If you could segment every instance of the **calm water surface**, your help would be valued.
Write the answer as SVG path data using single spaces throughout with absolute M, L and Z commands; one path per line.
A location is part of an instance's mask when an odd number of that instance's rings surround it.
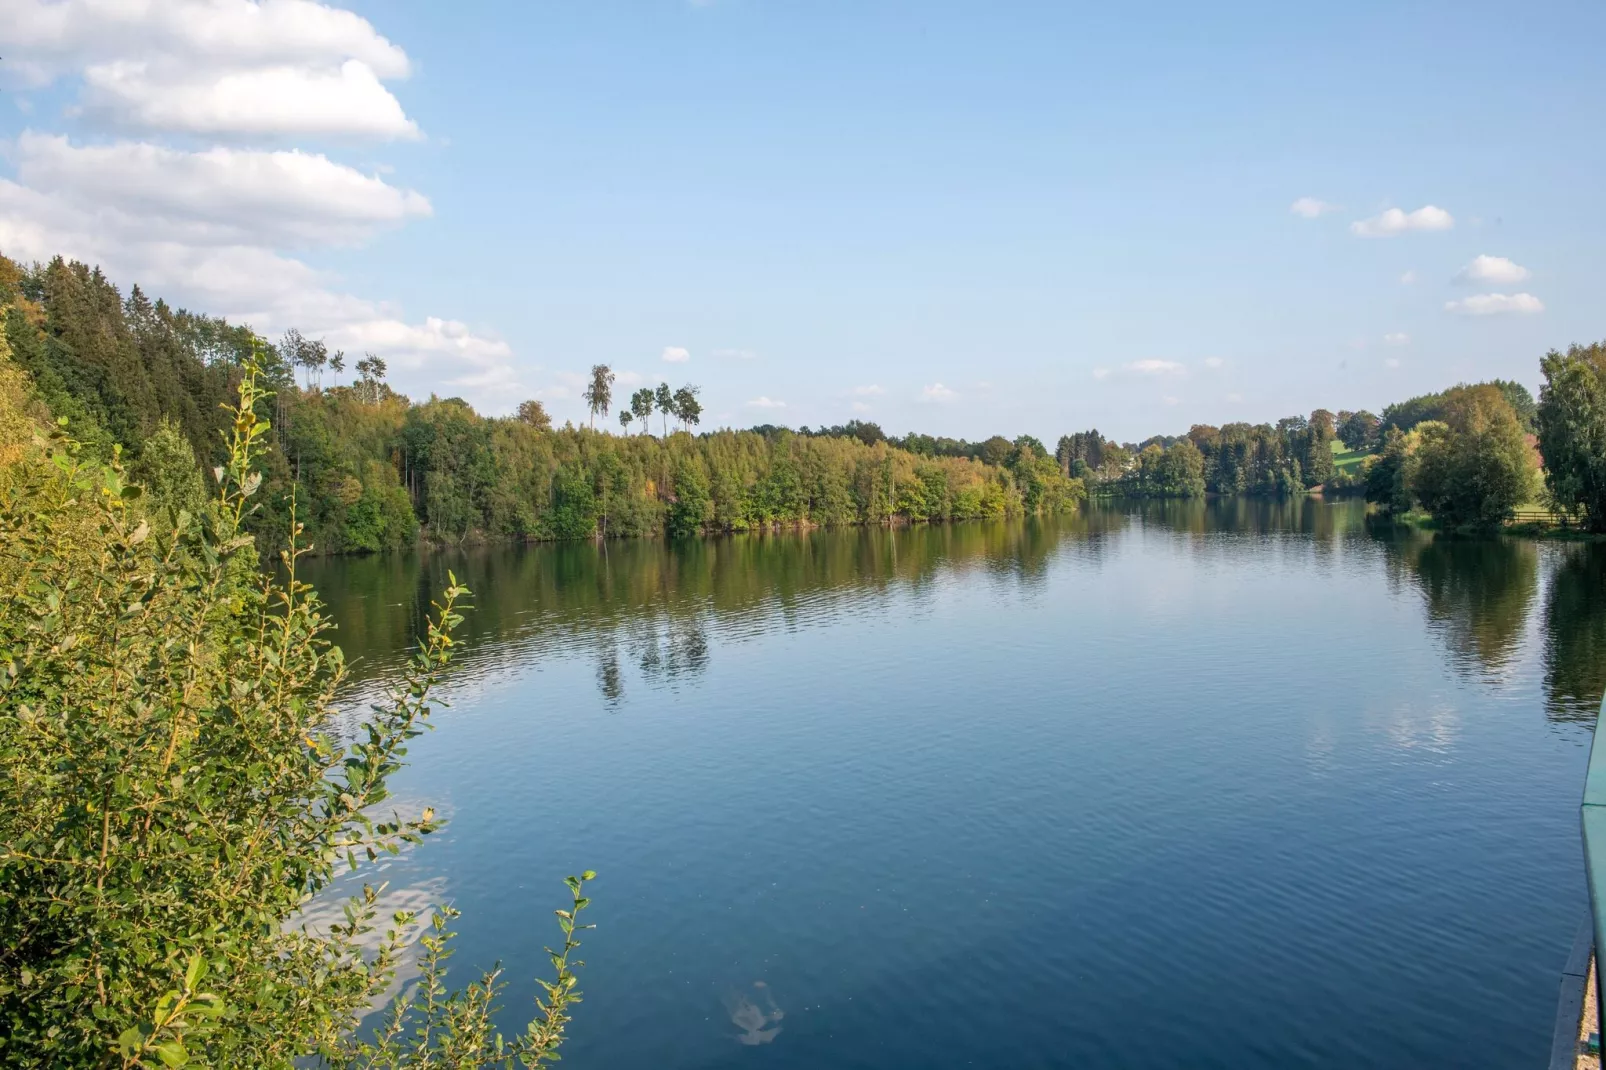
M 307 572 L 329 601 L 355 672 L 352 703 L 388 681 L 448 567 L 476 591 L 466 652 L 436 732 L 418 741 L 398 789 L 409 804 L 435 803 L 451 825 L 385 874 L 403 902 L 451 901 L 462 909 L 460 965 L 509 967 L 508 1027 L 523 1021 L 566 872 L 598 869 L 582 1005 L 564 1065 L 581 1068 L 1528 1066 L 1545 1059 L 1561 967 L 1585 907 L 1576 816 L 1593 712 L 1606 685 L 1606 548 L 1509 540 L 1455 540 L 1369 528 L 1359 505 L 1296 501 L 1105 507 L 1058 521 L 903 530 L 484 550 L 315 563 Z

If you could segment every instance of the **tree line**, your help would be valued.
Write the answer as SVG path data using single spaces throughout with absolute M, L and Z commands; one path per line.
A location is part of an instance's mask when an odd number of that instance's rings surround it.
M 204 494 L 217 459 L 218 414 L 253 353 L 261 365 L 274 438 L 263 458 L 266 494 L 252 524 L 266 544 L 287 532 L 292 503 L 322 552 L 360 552 L 407 546 L 416 540 L 547 539 L 750 531 L 784 526 L 907 523 L 995 517 L 1069 509 L 1087 494 L 1168 497 L 1363 493 L 1390 513 L 1422 508 L 1455 525 L 1500 523 L 1528 501 L 1539 501 L 1606 531 L 1605 433 L 1595 407 L 1601 373 L 1599 344 L 1545 356 L 1540 399 L 1517 382 L 1496 380 L 1402 400 L 1374 413 L 1323 410 L 1262 424 L 1195 425 L 1185 434 L 1120 444 L 1092 430 L 1062 436 L 1052 454 L 1032 435 L 971 441 L 915 432 L 893 437 L 872 422 L 700 432 L 703 409 L 696 384 L 644 386 L 615 402 L 616 375 L 607 365 L 595 365 L 583 394 L 590 416 L 586 426 L 555 427 L 540 400 L 525 400 L 512 418 L 485 417 L 455 397 L 414 402 L 388 387 L 384 358 L 365 353 L 345 384 L 346 355 L 292 329 L 274 344 L 224 320 L 175 309 L 133 287 L 126 299 L 97 269 L 59 259 L 27 268 L 0 257 L 0 309 L 15 361 L 31 376 L 35 393 L 96 457 L 121 448 L 143 481 L 190 502 Z M 597 428 L 616 412 L 620 434 Z
M 703 412 L 697 385 L 641 387 L 618 407 L 620 435 L 596 427 L 614 411 L 616 375 L 604 364 L 595 367 L 583 394 L 591 416 L 586 426 L 555 427 L 540 400 L 525 400 L 511 418 L 486 417 L 457 397 L 412 401 L 389 388 L 384 359 L 368 353 L 354 363 L 355 379 L 341 383 L 347 355 L 293 329 L 273 344 L 245 328 L 150 300 L 137 286 L 125 298 L 99 270 L 61 259 L 27 268 L 0 257 L 0 309 L 15 361 L 31 377 L 33 390 L 94 457 L 108 459 L 120 449 L 140 479 L 183 507 L 207 495 L 219 457 L 220 414 L 248 361 L 257 362 L 266 396 L 257 403 L 274 430 L 261 459 L 264 493 L 249 523 L 265 546 L 282 542 L 295 517 L 321 552 L 364 552 L 407 546 L 423 535 L 435 540 L 554 539 L 750 531 L 789 526 L 914 523 L 1000 517 L 1073 508 L 1083 495 L 1082 483 L 1065 475 L 1035 438 L 951 451 L 924 439 L 913 447 L 857 429 L 826 433 L 770 428 L 697 432 Z
M 1093 430 L 1060 437 L 1055 456 L 1063 472 L 1082 481 L 1090 493 L 1187 498 L 1208 494 L 1282 496 L 1311 492 L 1362 493 L 1390 516 L 1422 510 L 1448 526 L 1488 528 L 1509 522 L 1521 507 L 1531 504 L 1575 520 L 1591 532 L 1606 533 L 1606 342 L 1548 352 L 1539 363 L 1543 383 L 1537 401 L 1524 385 L 1507 379 L 1461 385 L 1388 405 L 1380 418 L 1367 411 L 1334 413 L 1324 409 L 1271 424 L 1194 425 L 1184 436 L 1157 436 L 1140 443 L 1117 444 Z M 1336 462 L 1339 449 L 1356 462 L 1341 471 Z

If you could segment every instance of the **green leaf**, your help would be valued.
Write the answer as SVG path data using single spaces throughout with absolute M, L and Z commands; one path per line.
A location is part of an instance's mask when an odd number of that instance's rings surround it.
M 200 952 L 194 952 L 191 957 L 185 973 L 185 989 L 192 992 L 206 969 L 206 962 Z
M 175 1039 L 158 1045 L 153 1049 L 163 1064 L 169 1067 L 181 1067 L 189 1062 L 189 1054 L 180 1040 Z

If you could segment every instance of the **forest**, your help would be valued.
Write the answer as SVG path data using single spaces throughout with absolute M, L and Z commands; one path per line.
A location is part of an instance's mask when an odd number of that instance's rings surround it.
M 383 358 L 369 354 L 353 363 L 354 378 L 341 386 L 346 356 L 292 330 L 272 344 L 242 326 L 176 309 L 133 288 L 126 298 L 97 269 L 61 260 L 25 268 L 0 257 L 0 307 L 14 360 L 31 378 L 34 391 L 92 455 L 105 459 L 119 449 L 143 483 L 180 505 L 201 500 L 219 456 L 223 407 L 249 361 L 258 364 L 271 399 L 260 402 L 273 434 L 264 458 L 264 495 L 251 525 L 266 546 L 283 542 L 292 511 L 320 552 L 365 552 L 410 545 L 421 535 L 442 542 L 488 539 L 531 540 L 751 531 L 782 527 L 953 521 L 1072 509 L 1085 493 L 1034 438 L 991 442 L 978 449 L 913 449 L 860 426 L 819 434 L 773 427 L 693 433 L 702 413 L 695 386 L 646 388 L 617 405 L 621 432 L 552 425 L 540 401 L 525 401 L 510 418 L 483 417 L 460 399 L 434 397 L 416 403 L 388 388 Z M 599 365 L 585 394 L 595 417 L 614 411 L 613 373 Z
M 1093 430 L 1061 436 L 1053 453 L 1030 434 L 970 441 L 917 433 L 889 437 L 876 423 L 856 420 L 832 427 L 700 431 L 702 410 L 696 385 L 646 387 L 616 399 L 611 369 L 598 365 L 584 394 L 592 415 L 587 425 L 554 427 L 540 401 L 525 400 L 511 417 L 486 417 L 458 398 L 410 399 L 389 388 L 382 356 L 356 358 L 345 384 L 346 355 L 292 329 L 276 342 L 215 317 L 175 309 L 133 287 L 126 297 L 98 269 L 61 259 L 26 267 L 0 257 L 0 310 L 13 359 L 30 377 L 33 391 L 93 457 L 108 459 L 118 450 L 138 479 L 178 507 L 206 497 L 220 456 L 222 411 L 248 363 L 260 367 L 272 436 L 264 455 L 264 494 L 250 527 L 263 546 L 281 544 L 295 515 L 319 553 L 373 552 L 429 541 L 556 540 L 662 535 L 679 536 L 798 527 L 957 521 L 1065 511 L 1089 495 L 1181 498 L 1216 495 L 1364 494 L 1387 514 L 1427 513 L 1452 526 L 1496 526 L 1531 505 L 1606 531 L 1605 431 L 1597 412 L 1605 360 L 1600 344 L 1545 356 L 1541 399 L 1513 380 L 1460 386 L 1387 405 L 1381 413 L 1321 410 L 1260 424 L 1195 425 L 1185 433 L 1120 444 Z M 595 427 L 616 414 L 618 432 Z

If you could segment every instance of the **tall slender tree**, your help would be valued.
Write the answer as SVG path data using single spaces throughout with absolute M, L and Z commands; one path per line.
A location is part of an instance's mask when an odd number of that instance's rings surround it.
M 674 412 L 688 432 L 691 427 L 699 423 L 702 407 L 697 397 L 701 388 L 691 384 L 687 384 L 675 391 L 673 396 Z
M 617 377 L 606 364 L 597 364 L 591 368 L 591 381 L 583 395 L 588 405 L 591 415 L 591 427 L 595 429 L 595 419 L 598 414 L 606 415 L 610 410 L 612 398 L 612 386 Z
M 673 410 L 674 402 L 674 395 L 667 382 L 661 382 L 656 389 L 654 397 L 658 408 L 663 417 L 664 435 L 668 434 L 667 427 L 668 417 Z
M 631 410 L 635 418 L 641 421 L 643 434 L 650 434 L 650 426 L 649 419 L 655 408 L 655 394 L 652 387 L 642 387 L 633 393 L 630 404 Z

